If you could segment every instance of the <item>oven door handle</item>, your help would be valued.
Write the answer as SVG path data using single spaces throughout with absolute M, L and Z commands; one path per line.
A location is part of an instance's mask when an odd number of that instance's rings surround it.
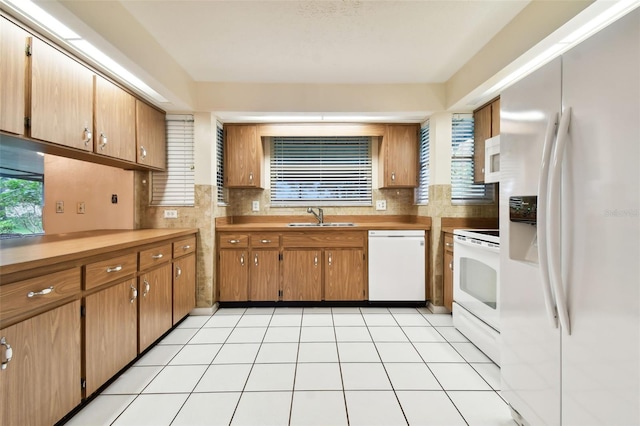
M 557 312 L 551 289 L 548 258 L 547 229 L 547 201 L 549 174 L 549 169 L 551 158 L 551 154 L 553 147 L 555 129 L 557 124 L 558 115 L 556 112 L 548 121 L 545 137 L 538 186 L 537 213 L 537 239 L 538 257 L 542 282 L 542 290 L 548 319 L 554 328 L 558 328 Z
M 494 247 L 487 244 L 489 243 L 483 242 L 479 243 L 475 243 L 473 239 L 463 238 L 456 236 L 454 240 L 454 254 L 455 252 L 455 244 L 458 244 L 477 249 L 487 250 L 495 253 L 499 253 L 499 247 Z

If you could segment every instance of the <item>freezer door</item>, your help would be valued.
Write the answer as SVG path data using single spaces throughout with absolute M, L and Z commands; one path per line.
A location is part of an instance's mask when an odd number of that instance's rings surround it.
M 563 166 L 562 242 L 564 275 L 572 335 L 563 337 L 562 368 L 562 425 L 640 425 L 640 200 L 640 8 L 631 13 L 568 52 L 563 59 L 563 106 L 572 108 L 568 145 Z
M 500 191 L 500 232 L 501 238 L 500 257 L 500 303 L 502 397 L 532 425 L 560 425 L 560 330 L 553 327 L 548 318 L 543 297 L 541 276 L 536 249 L 536 227 L 525 223 L 509 222 L 509 196 L 543 195 L 537 194 L 544 140 L 549 124 L 553 127 L 561 106 L 561 60 L 557 59 L 508 89 L 501 94 L 501 168 Z

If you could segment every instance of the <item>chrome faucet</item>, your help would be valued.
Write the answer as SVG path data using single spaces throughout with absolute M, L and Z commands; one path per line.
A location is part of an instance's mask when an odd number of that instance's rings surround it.
M 323 224 L 324 223 L 323 210 L 322 208 L 318 208 L 318 213 L 317 215 L 313 209 L 314 208 L 309 207 L 308 209 L 307 207 L 307 213 L 310 213 L 314 215 L 315 217 L 319 222 L 319 224 Z

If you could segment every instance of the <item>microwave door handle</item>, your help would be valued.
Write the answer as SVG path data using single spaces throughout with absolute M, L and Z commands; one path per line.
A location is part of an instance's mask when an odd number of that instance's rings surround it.
M 460 239 L 456 238 L 455 243 L 466 246 L 476 249 L 486 250 L 494 252 L 499 253 L 499 247 L 492 247 L 484 243 L 482 245 L 476 244 L 464 239 Z M 454 248 L 454 252 L 455 254 L 455 250 Z
M 548 257 L 550 269 L 550 282 L 556 298 L 556 302 L 560 324 L 568 336 L 570 333 L 570 325 L 566 301 L 562 279 L 561 264 L 561 224 L 560 193 L 563 157 L 566 144 L 568 138 L 571 113 L 571 108 L 567 107 L 560 120 L 556 145 L 554 150 L 553 163 L 550 167 L 548 200 L 546 208 L 547 216 L 547 227 L 546 231 L 548 250 Z
M 547 203 L 549 166 L 557 122 L 558 114 L 556 113 L 548 119 L 544 142 L 538 187 L 537 212 L 537 245 L 543 295 L 548 319 L 554 328 L 558 327 L 557 313 L 551 289 L 548 259 L 547 234 L 546 236 L 547 222 L 546 209 Z

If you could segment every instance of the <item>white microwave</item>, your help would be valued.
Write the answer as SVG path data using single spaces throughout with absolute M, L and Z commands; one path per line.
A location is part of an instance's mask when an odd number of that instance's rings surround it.
M 499 182 L 500 164 L 500 136 L 498 135 L 485 140 L 485 152 L 484 183 L 492 183 Z

